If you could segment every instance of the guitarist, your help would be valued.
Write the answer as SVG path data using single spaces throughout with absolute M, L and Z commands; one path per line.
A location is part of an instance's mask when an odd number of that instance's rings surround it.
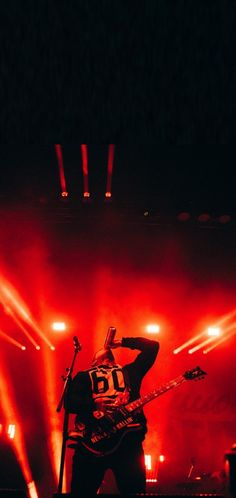
M 78 372 L 74 377 L 69 387 L 65 402 L 65 407 L 68 412 L 76 414 L 75 423 L 76 428 L 82 435 L 91 432 L 95 422 L 99 420 L 106 412 L 114 414 L 119 407 L 140 397 L 140 390 L 142 381 L 145 375 L 152 366 L 159 351 L 159 342 L 141 337 L 132 338 L 124 337 L 112 341 L 107 349 L 103 348 L 96 353 L 93 359 L 91 367 L 87 370 Z M 73 457 L 71 488 L 71 496 L 75 498 L 96 495 L 102 483 L 107 468 L 113 471 L 119 493 L 145 493 L 146 481 L 144 458 L 143 443 L 147 429 L 147 423 L 145 415 L 141 409 L 138 418 L 138 430 L 129 430 L 112 449 L 112 437 L 111 441 L 111 451 L 97 456 L 92 450 L 85 448 L 79 444 L 74 444 L 75 449 Z M 127 348 L 139 351 L 134 361 L 123 366 L 117 364 L 112 351 L 119 347 Z

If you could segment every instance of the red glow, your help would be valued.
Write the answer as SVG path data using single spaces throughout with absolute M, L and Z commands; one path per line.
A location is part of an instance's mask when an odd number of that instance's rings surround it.
M 165 456 L 164 455 L 160 455 L 159 457 L 159 461 L 162 462 L 166 461 L 165 460 Z

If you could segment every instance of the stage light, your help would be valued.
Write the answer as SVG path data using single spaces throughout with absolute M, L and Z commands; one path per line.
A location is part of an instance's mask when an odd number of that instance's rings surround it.
M 36 347 L 36 350 L 40 350 L 40 346 L 38 344 Z
M 187 341 L 179 347 L 174 350 L 173 349 L 173 354 L 177 354 L 180 353 L 183 349 L 187 348 L 190 344 L 192 344 L 198 340 L 200 338 L 205 335 L 205 331 L 198 334 L 194 336 L 194 337 Z
M 218 219 L 220 223 L 225 224 L 230 222 L 231 220 L 231 216 L 229 215 L 220 215 Z
M 197 219 L 198 219 L 199 222 L 204 222 L 202 223 L 208 222 L 211 218 L 209 214 L 207 213 L 203 213 L 199 215 Z
M 152 459 L 150 454 L 145 454 L 145 466 L 147 470 L 151 470 L 152 468 Z
M 159 457 L 159 461 L 162 462 L 166 461 L 165 460 L 165 456 L 164 455 L 160 455 Z
M 160 326 L 157 324 L 148 324 L 146 327 L 146 331 L 151 334 L 154 333 L 159 333 L 160 329 Z
M 230 334 L 225 334 L 226 332 L 236 327 L 236 325 L 235 323 L 231 325 L 231 326 L 224 330 L 224 333 L 225 335 L 220 339 L 216 341 L 215 342 L 214 344 L 206 349 L 203 350 L 203 354 L 205 354 L 209 353 L 209 352 L 217 347 L 224 342 L 231 338 L 236 332 L 233 330 Z
M 9 424 L 7 432 L 9 436 L 10 439 L 14 439 L 15 435 L 15 424 Z
M 182 222 L 188 221 L 189 220 L 191 216 L 190 217 L 190 213 L 186 212 L 182 212 L 177 215 L 177 219 Z
M 27 347 L 23 346 L 22 345 L 21 350 L 25 351 L 23 350 L 26 350 L 26 348 Z
M 29 495 L 30 498 L 38 498 L 38 494 L 36 489 L 35 482 L 33 481 L 29 482 L 27 484 Z
M 105 194 L 106 199 L 107 198 L 111 198 L 111 194 L 112 196 L 111 192 L 107 191 Z
M 55 351 L 55 347 L 51 345 L 50 348 L 52 351 Z
M 219 336 L 220 334 L 220 328 L 218 327 L 209 327 L 207 330 L 208 336 Z
M 90 192 L 87 191 L 83 193 L 83 197 L 85 198 L 89 198 L 90 196 Z
M 53 322 L 51 328 L 53 329 L 51 330 L 58 331 L 64 331 L 66 330 L 66 326 L 65 322 Z
M 61 194 L 62 197 L 68 197 L 68 192 L 67 191 L 63 191 Z

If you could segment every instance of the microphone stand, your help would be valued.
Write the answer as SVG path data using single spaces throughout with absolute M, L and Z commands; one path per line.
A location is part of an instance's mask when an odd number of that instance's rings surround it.
M 74 354 L 70 368 L 66 368 L 67 375 L 62 377 L 64 384 L 62 394 L 60 400 L 56 409 L 57 412 L 60 412 L 63 405 L 66 394 L 70 383 L 72 379 L 72 375 L 75 361 L 78 351 L 82 349 L 80 344 L 77 338 L 74 338 Z M 65 409 L 64 413 L 63 430 L 62 445 L 61 454 L 60 467 L 59 476 L 58 488 L 57 490 L 60 494 L 62 491 L 63 476 L 65 459 L 66 449 L 66 444 L 68 437 L 68 432 L 69 412 Z

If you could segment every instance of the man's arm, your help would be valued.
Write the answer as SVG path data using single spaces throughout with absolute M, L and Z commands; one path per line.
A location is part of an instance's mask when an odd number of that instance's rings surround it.
M 119 347 L 126 347 L 134 350 L 136 349 L 140 351 L 136 358 L 132 363 L 133 369 L 138 371 L 140 375 L 144 376 L 154 363 L 158 353 L 160 346 L 158 341 L 152 340 L 142 337 L 138 337 L 132 338 L 124 337 L 119 340 L 115 340 L 111 345 L 111 349 Z

